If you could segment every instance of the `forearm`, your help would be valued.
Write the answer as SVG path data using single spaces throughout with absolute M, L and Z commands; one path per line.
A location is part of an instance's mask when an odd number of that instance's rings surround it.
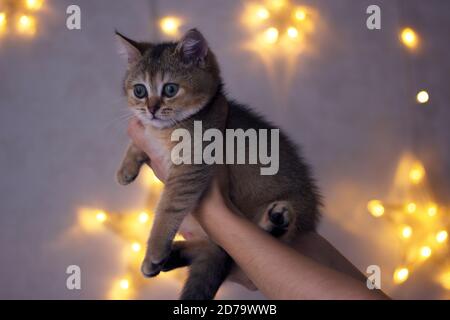
M 367 288 L 365 282 L 326 267 L 303 255 L 273 238 L 245 219 L 234 214 L 224 206 L 215 207 L 214 220 L 206 218 L 200 220 L 202 225 L 211 238 L 227 252 L 243 270 L 258 289 L 271 299 L 376 299 L 387 298 L 380 292 L 372 291 Z

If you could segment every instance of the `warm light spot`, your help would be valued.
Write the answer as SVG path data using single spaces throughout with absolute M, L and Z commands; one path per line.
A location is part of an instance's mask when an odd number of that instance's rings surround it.
M 132 243 L 131 247 L 134 252 L 139 252 L 141 249 L 141 245 L 137 242 L 133 242 L 135 243 Z
M 429 100 L 429 96 L 428 92 L 423 90 L 424 91 L 420 91 L 417 95 L 416 98 L 419 103 L 424 104 L 428 102 Z
M 167 34 L 168 35 L 174 36 L 178 34 L 178 30 L 180 25 L 180 21 L 178 18 L 172 17 L 165 17 L 160 20 L 160 27 L 163 33 Z
M 440 283 L 445 289 L 450 290 L 450 270 L 441 274 L 438 279 Z
M 121 279 L 123 280 L 120 280 L 119 284 L 121 289 L 126 290 L 128 290 L 130 285 L 129 282 L 129 280 L 125 279 Z
M 409 202 L 406 206 L 406 210 L 407 212 L 412 214 L 412 213 L 416 212 L 417 208 L 417 205 L 415 203 L 411 202 L 410 204 Z
M 294 27 L 289 27 L 287 30 L 287 35 L 291 38 L 297 38 L 298 36 L 298 30 Z
M 367 207 L 370 213 L 375 217 L 379 217 L 383 215 L 385 211 L 384 207 L 381 202 L 382 201 L 376 200 L 372 200 L 368 203 Z
M 141 212 L 138 217 L 139 222 L 143 224 L 145 223 L 149 220 L 149 216 L 148 213 L 144 212 Z
M 413 231 L 411 227 L 409 226 L 403 226 L 401 230 L 401 234 L 403 238 L 407 239 L 411 237 Z
M 433 204 L 429 206 L 427 210 L 428 215 L 431 217 L 436 215 L 438 210 L 437 205 Z
M 440 243 L 442 243 L 446 241 L 448 237 L 448 232 L 445 230 L 441 230 L 443 231 L 439 231 L 436 235 L 436 241 Z
M 409 274 L 409 270 L 405 267 L 400 267 L 395 270 L 393 278 L 394 282 L 394 283 L 398 284 L 402 283 L 408 279 Z
M 424 246 L 420 248 L 420 253 L 423 258 L 427 258 L 431 256 L 432 251 L 430 247 L 428 246 Z
M 410 48 L 414 48 L 416 46 L 417 42 L 417 36 L 415 32 L 415 31 L 410 28 L 406 28 L 402 30 L 401 35 L 401 39 L 404 44 L 408 47 Z
M 266 8 L 262 7 L 260 8 L 256 11 L 256 13 L 257 17 L 262 20 L 268 19 L 270 15 L 269 11 Z
M 272 8 L 276 10 L 280 9 L 286 4 L 286 0 L 269 0 L 269 4 Z
M 35 19 L 29 16 L 23 15 L 19 18 L 17 27 L 19 32 L 24 33 L 30 34 L 34 34 L 35 30 Z
M 306 16 L 306 12 L 305 11 L 301 9 L 297 9 L 295 13 L 295 18 L 300 21 L 301 21 L 305 20 Z
M 415 184 L 416 184 L 420 183 L 423 179 L 425 175 L 425 170 L 423 166 L 420 162 L 415 162 L 417 163 L 414 163 L 409 173 L 409 177 L 411 182 Z
M 87 232 L 97 232 L 103 230 L 103 221 L 106 220 L 106 214 L 102 211 L 97 210 L 99 209 L 83 208 L 78 209 L 78 222 L 81 229 Z
M 33 10 L 37 10 L 41 8 L 43 4 L 43 0 L 26 0 L 26 4 L 27 8 Z
M 6 23 L 6 13 L 2 12 L 0 12 L 0 27 L 4 26 Z
M 96 215 L 96 220 L 99 222 L 104 223 L 102 222 L 106 221 L 107 217 L 106 213 L 102 211 L 99 211 Z
M 277 42 L 279 33 L 277 29 L 273 27 L 271 27 L 267 29 L 264 34 L 264 37 L 267 43 L 273 44 L 273 43 Z

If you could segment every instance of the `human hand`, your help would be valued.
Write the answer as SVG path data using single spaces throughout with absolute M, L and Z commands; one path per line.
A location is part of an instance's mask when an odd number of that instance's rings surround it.
M 134 145 L 146 153 L 150 159 L 150 163 L 148 164 L 152 169 L 159 180 L 165 183 L 168 173 L 168 168 L 164 164 L 163 158 L 161 153 L 155 152 L 155 148 L 151 148 L 151 142 L 148 135 L 146 135 L 144 126 L 142 124 L 137 118 L 133 118 L 128 122 L 127 133 L 131 139 Z

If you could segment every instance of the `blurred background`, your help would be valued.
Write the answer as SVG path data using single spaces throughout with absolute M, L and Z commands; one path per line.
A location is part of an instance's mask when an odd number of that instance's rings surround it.
M 133 186 L 121 187 L 115 181 L 115 173 L 127 144 L 121 81 L 126 67 L 116 53 L 114 28 L 136 40 L 156 41 L 176 39 L 189 28 L 196 27 L 204 34 L 218 58 L 229 96 L 251 106 L 287 132 L 303 149 L 324 196 L 324 216 L 319 231 L 364 273 L 369 265 L 381 266 L 382 289 L 396 299 L 446 299 L 450 297 L 450 262 L 447 242 L 449 222 L 450 172 L 449 80 L 450 68 L 449 18 L 450 2 L 445 0 L 375 1 L 381 9 L 381 30 L 370 30 L 366 27 L 367 9 L 373 1 L 360 0 L 270 1 L 151 0 L 4 1 L 0 2 L 0 200 L 0 299 L 97 299 L 120 298 L 153 299 L 176 298 L 185 273 L 181 271 L 148 280 L 141 277 L 138 270 L 143 241 L 151 226 L 152 208 L 161 186 L 147 170 Z M 219 292 L 218 299 L 263 299 L 262 295 L 227 282 Z M 82 290 L 67 290 L 65 269 L 70 265 L 81 266 Z M 68 30 L 66 9 L 73 3 L 81 8 L 81 30 Z

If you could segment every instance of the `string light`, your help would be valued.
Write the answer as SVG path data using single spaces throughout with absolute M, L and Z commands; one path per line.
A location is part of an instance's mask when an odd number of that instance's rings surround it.
M 139 252 L 141 249 L 141 245 L 137 242 L 133 242 L 135 243 L 132 243 L 131 247 L 134 252 Z
M 290 38 L 297 38 L 298 36 L 298 30 L 294 27 L 290 27 L 287 29 L 287 33 Z
M 295 13 L 295 18 L 300 21 L 302 21 L 306 19 L 306 12 L 302 9 L 297 9 Z
M 165 17 L 160 20 L 160 25 L 161 31 L 167 35 L 171 36 L 175 36 L 178 35 L 179 29 L 181 22 L 179 18 L 168 16 L 169 17 Z
M 109 289 L 105 296 L 110 299 L 131 299 L 136 298 L 139 293 L 144 287 L 151 286 L 154 282 L 148 280 L 141 274 L 140 267 L 145 252 L 143 244 L 147 241 L 150 230 L 150 226 L 154 217 L 151 211 L 140 211 L 121 214 L 96 209 L 80 208 L 78 215 L 78 219 L 79 225 L 83 231 L 90 232 L 103 232 L 107 231 L 117 236 L 123 243 L 123 248 L 122 252 L 126 270 L 125 274 L 113 280 Z M 148 205 L 152 206 L 156 205 L 157 200 L 160 196 L 163 184 L 156 178 L 151 169 L 143 168 L 138 181 L 148 194 Z M 176 281 L 176 283 L 181 285 L 181 280 L 185 278 L 186 270 L 181 269 L 177 269 L 168 273 L 164 273 L 159 276 L 159 281 Z M 178 233 L 175 237 L 175 241 L 185 240 Z
M 26 0 L 26 5 L 28 9 L 33 10 L 37 10 L 41 8 L 43 4 L 43 0 Z
M 415 162 L 409 173 L 409 177 L 412 183 L 413 182 L 414 184 L 418 184 L 421 182 L 425 175 L 425 170 L 422 164 L 418 162 Z
M 149 220 L 149 216 L 148 213 L 144 212 L 141 212 L 138 217 L 138 219 L 140 223 L 144 224 Z
M 370 202 L 369 200 L 368 206 L 367 206 L 370 213 L 375 217 L 380 217 L 384 214 L 385 210 L 383 204 L 378 200 L 371 200 Z
M 129 280 L 125 279 L 121 279 L 123 280 L 120 280 L 120 285 L 121 289 L 126 290 L 128 290 L 130 286 Z
M 107 217 L 106 213 L 102 211 L 101 211 L 97 213 L 96 216 L 96 220 L 102 223 L 106 221 Z
M 407 239 L 411 237 L 413 231 L 411 227 L 406 225 L 407 226 L 403 226 L 401 230 L 401 234 L 403 238 Z
M 279 33 L 277 29 L 274 27 L 270 27 L 264 32 L 266 42 L 272 44 L 277 42 Z
M 450 290 L 450 270 L 444 272 L 439 276 L 438 280 L 442 286 L 443 287 L 448 290 Z
M 266 8 L 262 7 L 261 7 L 257 10 L 256 14 L 259 19 L 264 20 L 268 19 L 270 15 L 269 11 Z
M 394 282 L 394 283 L 399 284 L 404 282 L 408 279 L 409 273 L 409 272 L 408 268 L 404 267 L 400 267 L 395 270 L 393 278 Z
M 429 258 L 431 255 L 432 251 L 430 247 L 428 246 L 425 246 L 421 247 L 420 251 L 420 255 L 424 258 Z
M 428 92 L 423 90 L 423 91 L 418 92 L 416 98 L 418 103 L 423 104 L 427 103 L 429 100 L 429 96 Z
M 404 28 L 401 33 L 401 39 L 405 46 L 406 46 L 409 48 L 415 48 L 417 44 L 417 36 L 414 30 L 410 28 Z
M 433 204 L 432 204 L 427 208 L 427 212 L 430 217 L 432 217 L 436 215 L 438 210 L 437 205 Z
M 446 230 L 443 230 L 439 231 L 436 235 L 436 240 L 438 243 L 442 243 L 446 241 L 448 237 L 448 234 Z
M 411 202 L 406 205 L 406 211 L 411 214 L 416 212 L 417 208 L 417 205 L 413 202 Z
M 0 12 L 0 27 L 1 27 L 5 26 L 7 21 L 6 18 L 6 13 L 4 12 Z
M 395 194 L 401 195 L 403 199 L 409 199 L 409 201 L 403 203 L 387 203 L 383 204 L 378 200 L 373 200 L 368 203 L 368 210 L 373 216 L 386 215 L 388 221 L 395 226 L 401 245 L 404 246 L 404 252 L 400 267 L 396 268 L 393 275 L 393 283 L 399 284 L 407 280 L 412 272 L 422 264 L 431 259 L 434 254 L 436 260 L 437 259 L 448 254 L 447 246 L 443 246 L 448 238 L 448 232 L 446 229 L 448 225 L 447 215 L 443 214 L 437 215 L 438 211 L 443 213 L 447 209 L 429 200 L 432 198 L 427 189 L 428 185 L 425 180 L 426 176 L 426 171 L 422 163 L 410 155 L 404 155 L 398 165 L 395 182 L 396 186 Z M 442 283 L 441 277 L 438 281 Z

